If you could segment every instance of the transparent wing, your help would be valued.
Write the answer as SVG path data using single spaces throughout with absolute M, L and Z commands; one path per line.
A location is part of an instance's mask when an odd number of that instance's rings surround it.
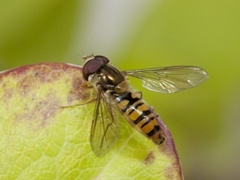
M 171 67 L 155 68 L 146 69 L 138 70 L 132 70 L 124 71 L 124 73 L 130 76 L 141 79 L 143 87 L 144 87 L 150 90 L 162 93 L 172 93 L 191 88 L 201 83 L 207 79 L 208 79 L 208 75 L 206 71 L 203 69 L 199 67 L 193 66 L 169 66 Z
M 93 152 L 98 156 L 103 156 L 112 146 L 117 138 L 119 134 L 120 118 L 120 114 L 115 107 L 115 105 L 108 101 L 110 100 L 105 96 L 103 92 L 99 90 L 97 100 L 95 106 L 94 115 L 92 123 L 91 130 L 90 141 Z

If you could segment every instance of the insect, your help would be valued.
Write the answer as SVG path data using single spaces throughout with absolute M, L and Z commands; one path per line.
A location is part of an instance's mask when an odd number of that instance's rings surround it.
M 138 78 L 142 81 L 142 85 L 149 90 L 164 93 L 172 93 L 191 88 L 205 81 L 208 77 L 206 71 L 199 67 L 193 66 L 174 66 L 159 68 L 140 69 L 134 70 L 120 71 L 115 67 L 109 64 L 109 60 L 105 57 L 100 55 L 92 56 L 85 56 L 85 63 L 83 67 L 83 76 L 85 80 L 90 82 L 97 92 L 97 96 L 92 123 L 90 139 L 91 147 L 94 153 L 98 156 L 103 156 L 113 145 L 119 134 L 120 116 L 123 115 L 130 125 L 134 127 L 156 144 L 160 144 L 164 142 L 164 134 L 162 133 L 162 129 L 159 123 L 159 118 L 152 108 L 145 103 L 142 99 L 141 93 L 132 91 L 127 80 L 127 76 Z

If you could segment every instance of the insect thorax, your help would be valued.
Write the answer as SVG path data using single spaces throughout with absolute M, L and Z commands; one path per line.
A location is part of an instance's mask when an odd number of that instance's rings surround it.
M 128 86 L 125 79 L 124 75 L 116 68 L 110 65 L 105 65 L 103 68 L 99 69 L 100 70 L 96 73 L 89 76 L 89 80 L 96 89 L 102 88 L 100 89 L 104 91 L 110 90 L 113 90 L 117 92 L 126 91 L 126 89 Z

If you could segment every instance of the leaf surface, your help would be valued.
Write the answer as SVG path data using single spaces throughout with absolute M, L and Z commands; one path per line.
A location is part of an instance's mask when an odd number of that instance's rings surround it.
M 61 63 L 44 63 L 25 66 L 0 73 L 0 179 L 111 179 L 183 179 L 179 161 L 175 146 L 170 133 L 164 124 L 160 122 L 166 137 L 166 141 L 162 144 L 157 146 L 134 129 L 123 119 L 121 121 L 121 132 L 118 141 L 113 147 L 105 156 L 100 158 L 95 156 L 90 147 L 89 137 L 94 105 L 96 94 L 94 90 L 87 85 L 82 76 L 82 68 L 77 66 Z

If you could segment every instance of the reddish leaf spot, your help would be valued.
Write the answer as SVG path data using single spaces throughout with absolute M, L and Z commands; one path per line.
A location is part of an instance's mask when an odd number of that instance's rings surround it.
M 53 120 L 56 115 L 57 111 L 63 106 L 68 105 L 72 105 L 74 100 L 81 103 L 85 101 L 90 101 L 91 95 L 90 97 L 91 91 L 87 86 L 86 81 L 82 77 L 82 68 L 77 66 L 60 63 L 43 63 L 41 64 L 29 65 L 6 71 L 0 74 L 0 87 L 4 90 L 2 97 L 6 103 L 6 107 L 13 105 L 8 103 L 17 96 L 23 99 L 17 106 L 20 106 L 19 110 L 15 111 L 13 115 L 15 117 L 12 123 L 16 124 L 24 122 L 26 123 L 35 130 L 43 128 L 47 125 Z M 59 97 L 56 92 L 61 91 L 61 88 L 69 89 L 69 92 L 64 95 L 64 96 Z M 59 81 L 57 80 L 61 80 L 61 85 L 65 84 L 70 87 L 61 87 L 59 88 L 53 85 Z M 26 103 L 25 99 L 29 99 L 30 100 Z M 45 88 L 43 94 L 42 91 L 43 87 Z M 11 84 L 11 86 L 7 85 Z
M 150 151 L 147 156 L 144 160 L 144 162 L 147 166 L 148 165 L 152 163 L 153 163 L 154 159 L 155 161 L 155 156 L 153 152 L 151 151 Z

